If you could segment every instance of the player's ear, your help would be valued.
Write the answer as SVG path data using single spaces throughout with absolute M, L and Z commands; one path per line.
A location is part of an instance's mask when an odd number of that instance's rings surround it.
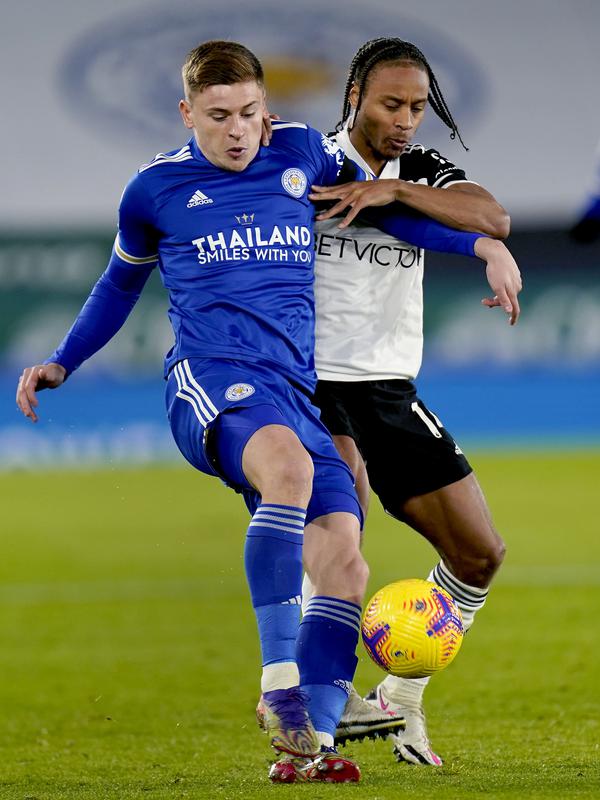
M 356 82 L 353 82 L 349 95 L 349 100 L 351 105 L 353 109 L 357 109 L 356 108 L 358 104 L 359 92 L 359 88 Z
M 191 114 L 191 106 L 189 102 L 182 98 L 179 102 L 179 109 L 184 125 L 191 130 L 194 126 L 193 120 Z

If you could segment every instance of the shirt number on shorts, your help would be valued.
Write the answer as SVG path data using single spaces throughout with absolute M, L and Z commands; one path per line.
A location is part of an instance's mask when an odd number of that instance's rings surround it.
M 431 419 L 427 416 L 417 402 L 413 402 L 411 405 L 411 409 L 422 421 L 433 435 L 437 438 L 442 438 L 442 434 Z M 431 412 L 430 412 L 434 418 L 438 426 L 443 427 L 441 421 Z

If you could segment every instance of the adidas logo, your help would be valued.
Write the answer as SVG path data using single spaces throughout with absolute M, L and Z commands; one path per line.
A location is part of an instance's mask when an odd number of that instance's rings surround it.
M 213 200 L 207 197 L 204 193 L 197 189 L 194 194 L 190 198 L 187 204 L 187 208 L 192 208 L 194 207 L 213 203 Z

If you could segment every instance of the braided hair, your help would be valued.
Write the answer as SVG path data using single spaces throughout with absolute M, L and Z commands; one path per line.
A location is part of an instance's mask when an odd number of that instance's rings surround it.
M 356 53 L 351 63 L 346 83 L 343 106 L 342 119 L 336 126 L 336 131 L 340 131 L 352 112 L 350 100 L 350 94 L 353 84 L 358 84 L 358 100 L 355 112 L 355 116 L 360 108 L 363 96 L 371 71 L 379 64 L 394 61 L 404 61 L 411 62 L 423 68 L 428 74 L 430 86 L 428 96 L 428 100 L 433 111 L 450 130 L 452 139 L 458 138 L 464 148 L 468 150 L 463 141 L 457 126 L 444 98 L 436 78 L 424 54 L 412 43 L 393 37 L 380 37 L 366 42 Z

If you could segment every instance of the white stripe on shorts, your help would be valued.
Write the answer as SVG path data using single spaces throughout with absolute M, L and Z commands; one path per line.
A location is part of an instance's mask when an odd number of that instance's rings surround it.
M 190 384 L 197 390 L 214 416 L 212 418 L 216 417 L 219 413 L 218 409 L 214 405 L 205 391 L 198 383 L 194 377 L 189 366 L 189 361 L 185 358 L 182 363 Z M 191 387 L 188 384 L 187 388 L 192 391 Z
M 187 401 L 191 405 L 198 420 L 205 429 L 207 425 L 215 417 L 210 415 L 198 394 L 192 390 L 187 386 L 181 365 L 179 363 L 174 366 L 174 372 L 178 387 L 177 396 Z

